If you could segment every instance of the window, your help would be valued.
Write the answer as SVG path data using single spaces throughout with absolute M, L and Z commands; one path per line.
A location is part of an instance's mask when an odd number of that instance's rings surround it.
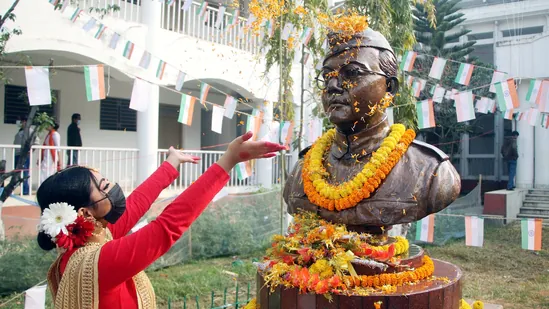
M 477 33 L 468 35 L 468 39 L 469 41 L 473 41 L 487 39 L 493 39 L 493 32 L 485 32 L 483 33 Z
M 100 130 L 127 131 L 135 132 L 137 124 L 137 111 L 129 109 L 130 102 L 128 99 L 114 98 L 108 97 L 100 102 Z
M 470 56 L 475 57 L 482 61 L 482 62 L 487 63 L 494 64 L 494 44 L 489 44 L 485 45 L 475 45 L 473 46 L 474 50 L 470 55 Z
M 523 35 L 527 35 L 538 34 L 543 33 L 543 26 L 537 26 L 535 27 L 531 27 L 515 29 L 511 29 L 502 31 L 503 38 L 504 37 L 519 36 Z
M 5 85 L 4 108 L 4 124 L 15 124 L 18 119 L 23 115 L 27 115 L 30 111 L 30 107 L 28 101 L 27 88 L 23 86 Z M 51 117 L 55 117 L 54 107 L 52 103 L 52 105 L 48 105 L 38 106 L 38 112 L 41 113 L 45 112 Z M 52 102 L 57 102 L 57 98 L 59 97 L 59 92 L 56 90 L 52 90 Z

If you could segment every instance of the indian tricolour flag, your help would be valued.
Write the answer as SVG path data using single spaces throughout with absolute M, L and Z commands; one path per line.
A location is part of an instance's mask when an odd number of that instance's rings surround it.
M 131 59 L 133 53 L 134 47 L 134 43 L 127 41 L 123 52 L 123 56 L 128 59 Z
M 499 82 L 506 80 L 507 76 L 507 73 L 498 71 L 494 71 L 491 82 L 489 91 L 493 93 L 495 93 L 496 92 L 495 85 L 498 81 Z
M 157 79 L 162 80 L 164 75 L 167 63 L 165 61 L 161 60 L 159 60 L 159 61 L 156 72 L 156 78 L 159 78 Z
M 504 115 L 504 119 L 511 120 L 513 120 L 514 110 L 512 109 L 507 109 L 506 111 L 505 109 Z
M 248 133 L 249 131 L 253 132 L 253 139 L 257 141 L 257 136 L 259 132 L 261 125 L 263 116 L 263 112 L 261 112 L 257 109 L 253 109 L 252 114 L 248 116 L 248 120 L 246 125 L 246 129 Z
M 73 13 L 70 18 L 73 23 L 76 22 L 76 21 L 83 11 L 82 9 L 77 8 Z
M 509 109 L 514 109 L 518 108 L 520 104 L 515 86 L 514 79 L 509 79 L 495 84 L 496 91 L 498 104 L 502 112 Z
M 287 146 L 291 143 L 291 141 L 293 133 L 293 126 L 294 126 L 293 122 L 289 121 L 286 121 L 282 123 L 281 124 L 280 142 Z
M 434 102 L 441 103 L 444 98 L 444 96 L 446 92 L 445 88 L 444 88 L 437 84 L 435 87 L 435 88 L 433 96 L 433 100 Z
M 440 80 L 442 76 L 447 60 L 443 58 L 435 57 L 429 74 L 429 77 L 433 78 L 438 79 Z
M 400 64 L 400 70 L 403 71 L 412 71 L 415 60 L 417 56 L 417 53 L 413 51 L 407 51 L 404 56 Z
M 534 103 L 538 104 L 541 96 L 542 92 L 541 86 L 543 81 L 539 79 L 535 79 L 537 80 L 531 80 L 530 83 L 528 91 L 526 97 L 526 101 L 531 102 L 529 103 Z
M 201 83 L 200 96 L 201 105 L 206 106 L 206 100 L 211 86 L 203 82 Z
M 455 97 L 455 103 L 457 119 L 458 122 L 463 122 L 475 119 L 475 111 L 473 103 L 474 99 L 474 95 L 473 95 L 472 91 L 462 92 L 458 93 Z
M 239 19 L 240 10 L 239 9 L 235 9 L 232 16 L 230 20 L 230 26 L 234 26 L 238 23 Z
M 416 240 L 419 241 L 432 243 L 434 240 L 434 214 L 433 214 L 426 217 L 421 220 L 416 222 Z
M 486 114 L 489 112 L 494 113 L 495 111 L 495 101 L 486 97 L 481 97 L 481 99 L 476 102 L 476 111 L 479 113 Z
M 235 168 L 237 175 L 240 180 L 243 180 L 251 176 L 252 172 L 252 168 L 250 160 L 245 162 L 241 162 L 237 164 Z
M 483 247 L 484 225 L 484 219 L 474 216 L 465 216 L 466 241 L 466 245 L 468 246 Z
M 307 27 L 305 27 L 301 36 L 301 41 L 303 45 L 307 46 L 309 43 L 314 33 L 313 28 Z
M 207 2 L 205 1 L 203 1 L 199 7 L 198 7 L 196 11 L 196 15 L 198 15 L 205 23 L 207 20 L 208 14 L 206 14 L 207 6 Z
M 532 250 L 537 251 L 541 250 L 542 232 L 542 219 L 535 218 L 537 219 L 522 219 L 521 222 L 522 248 L 528 250 Z
M 474 69 L 474 65 L 465 63 L 461 63 L 458 73 L 456 77 L 455 82 L 460 84 L 463 85 L 469 85 L 472 74 Z
M 96 33 L 94 36 L 94 38 L 98 39 L 102 39 L 100 38 L 102 37 L 104 33 L 107 28 L 104 24 L 100 24 Z
M 422 80 L 418 79 L 416 79 L 412 84 L 412 91 L 414 96 L 416 97 L 420 97 L 423 86 L 422 88 Z
M 544 80 L 541 85 L 541 96 L 539 102 L 537 102 L 538 108 L 540 112 L 545 113 L 549 113 L 549 80 Z
M 549 114 L 542 114 L 540 118 L 540 123 L 542 128 L 549 129 Z
M 104 69 L 103 65 L 96 65 L 92 66 L 85 66 L 84 69 L 86 92 L 88 101 L 96 101 L 100 100 L 105 99 L 106 95 L 105 94 Z
M 418 117 L 418 124 L 420 129 L 435 127 L 434 110 L 433 106 L 433 102 L 430 98 L 429 100 L 425 100 L 417 103 L 416 105 L 416 109 Z
M 267 20 L 265 25 L 267 33 L 267 34 L 269 38 L 273 36 L 275 32 L 274 21 L 273 19 L 268 19 L 270 20 Z
M 194 110 L 194 106 L 196 99 L 196 98 L 189 95 L 183 94 L 182 95 L 180 108 L 178 122 L 191 126 L 192 124 L 192 118 Z

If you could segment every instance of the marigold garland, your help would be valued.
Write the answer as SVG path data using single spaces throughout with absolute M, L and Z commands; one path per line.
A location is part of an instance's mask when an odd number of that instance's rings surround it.
M 304 186 L 304 190 L 310 202 L 325 209 L 341 211 L 355 206 L 361 201 L 370 197 L 398 162 L 414 139 L 416 134 L 412 129 L 406 130 L 403 124 L 393 124 L 389 135 L 383 141 L 378 149 L 372 155 L 369 162 L 365 164 L 363 170 L 352 179 L 338 185 L 329 184 L 326 180 L 329 174 L 324 166 L 324 156 L 331 146 L 335 136 L 335 129 L 330 130 L 317 140 L 305 156 L 303 164 L 302 175 Z

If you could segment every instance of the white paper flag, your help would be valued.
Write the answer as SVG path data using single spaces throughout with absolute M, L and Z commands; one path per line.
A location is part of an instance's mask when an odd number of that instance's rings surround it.
M 223 133 L 222 132 L 223 119 L 225 111 L 225 109 L 217 105 L 213 105 L 212 114 L 212 119 L 211 130 L 219 134 Z
M 222 24 L 224 20 L 225 16 L 226 8 L 225 6 L 220 6 L 217 16 L 217 17 L 215 25 L 216 28 L 220 28 L 223 24 Z
M 237 104 L 237 99 L 231 96 L 227 95 L 226 98 L 224 105 L 225 111 L 224 117 L 231 119 L 233 118 Z
M 49 77 L 49 69 L 45 67 L 25 67 L 25 73 L 28 95 L 29 102 L 30 106 L 51 105 L 51 93 Z
M 142 112 L 146 111 L 148 107 L 148 104 L 152 90 L 152 84 L 139 78 L 135 78 L 134 83 L 130 104 L 130 109 Z
M 24 309 L 45 309 L 46 295 L 47 286 L 45 285 L 41 285 L 43 286 L 37 286 L 30 289 L 25 292 L 25 300 Z
M 389 107 L 386 109 L 386 113 L 388 118 L 389 125 L 393 125 L 394 123 L 394 109 L 393 107 Z

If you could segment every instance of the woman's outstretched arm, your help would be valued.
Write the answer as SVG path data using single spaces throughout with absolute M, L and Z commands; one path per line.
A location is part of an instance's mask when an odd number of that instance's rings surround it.
M 126 211 L 115 224 L 109 224 L 108 227 L 112 234 L 115 240 L 128 234 L 129 232 L 145 214 L 163 190 L 169 186 L 178 176 L 178 168 L 180 164 L 188 162 L 197 164 L 199 158 L 194 156 L 186 155 L 172 148 L 170 148 L 167 160 L 148 178 L 129 195 L 126 201 Z
M 284 146 L 267 142 L 257 142 L 247 141 L 252 137 L 250 132 L 233 141 L 226 152 L 217 163 L 212 166 L 194 183 L 178 197 L 153 221 L 138 231 L 130 235 L 111 241 L 104 245 L 101 251 L 99 262 L 100 289 L 104 290 L 112 288 L 131 278 L 154 262 L 158 258 L 168 251 L 201 213 L 214 197 L 225 185 L 229 179 L 229 172 L 237 163 L 252 159 L 274 157 L 276 152 L 286 148 Z

